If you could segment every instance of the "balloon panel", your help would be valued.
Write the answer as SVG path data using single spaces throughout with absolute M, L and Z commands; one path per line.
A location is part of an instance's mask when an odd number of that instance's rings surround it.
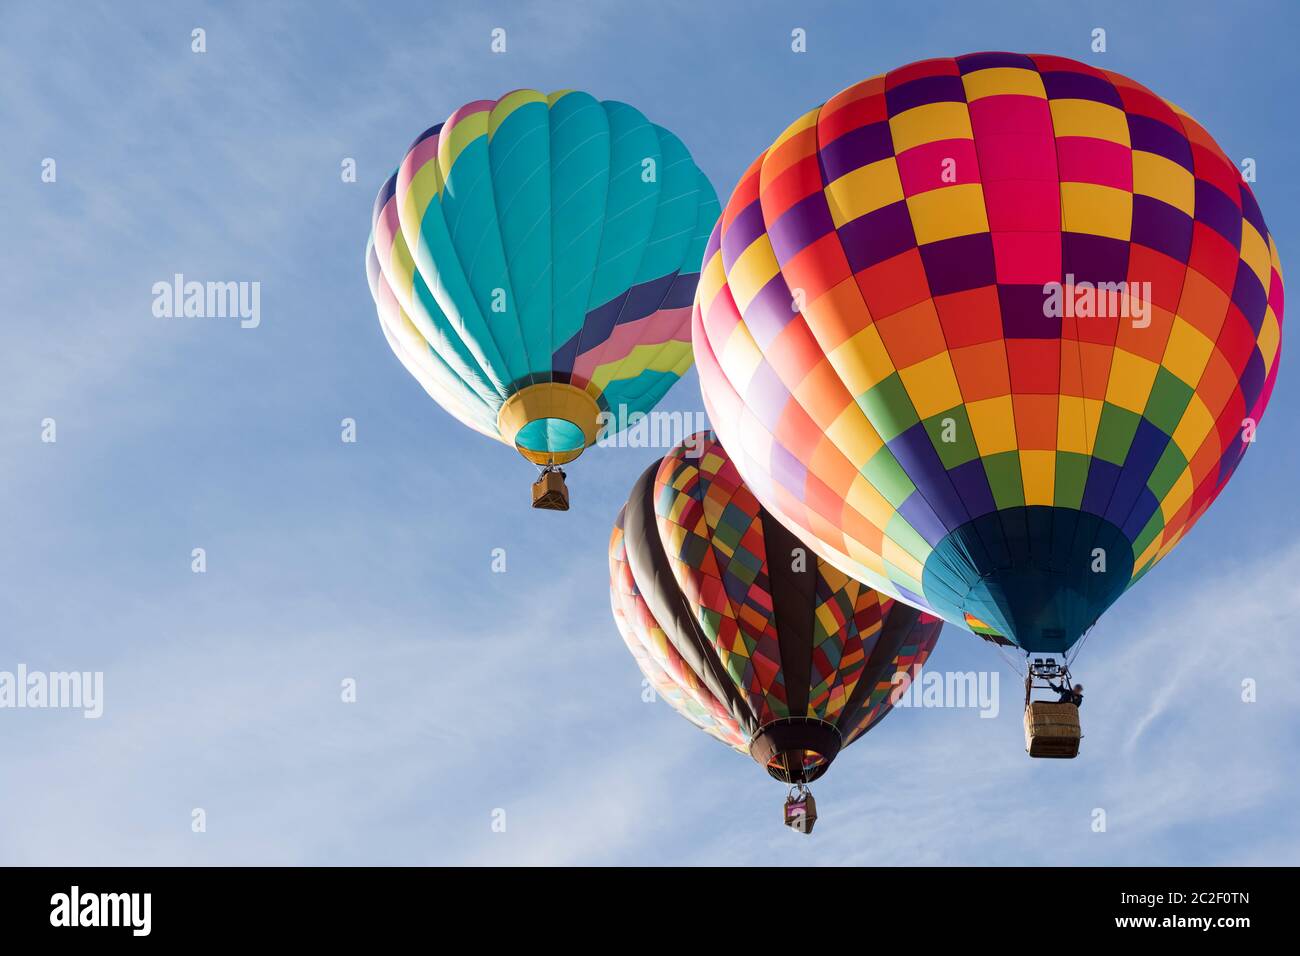
M 1284 290 L 1277 253 L 1251 189 L 1212 138 L 1187 114 L 1126 77 L 1056 56 L 985 53 L 916 63 L 860 83 L 795 121 L 741 178 L 707 247 L 694 320 L 696 357 L 711 422 L 760 502 L 827 560 L 867 583 L 968 629 L 1039 651 L 1065 650 L 1128 588 L 1174 547 L 1220 492 L 1243 456 L 1269 398 L 1278 368 Z
M 670 642 L 642 598 L 627 562 L 624 542 L 623 515 L 621 510 L 609 543 L 612 611 L 620 634 L 654 692 L 687 720 L 729 746 L 747 754 L 748 736 L 742 732 L 723 704 L 713 697 Z

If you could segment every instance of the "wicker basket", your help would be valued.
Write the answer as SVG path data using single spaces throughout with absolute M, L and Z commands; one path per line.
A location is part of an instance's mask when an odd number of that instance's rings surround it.
M 810 792 L 805 791 L 799 796 L 792 795 L 785 801 L 783 817 L 785 825 L 806 835 L 811 833 L 817 818 L 816 801 Z
M 532 487 L 532 507 L 537 509 L 567 511 L 569 507 L 569 499 L 563 473 L 555 471 L 549 471 L 542 473 Z
M 1078 709 L 1074 704 L 1042 701 L 1033 701 L 1026 707 L 1024 718 L 1026 749 L 1031 757 L 1052 758 L 1072 758 L 1077 756 L 1081 734 Z

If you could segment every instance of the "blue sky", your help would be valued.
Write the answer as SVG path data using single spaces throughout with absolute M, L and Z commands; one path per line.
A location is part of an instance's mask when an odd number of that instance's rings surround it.
M 1016 679 L 986 644 L 948 627 L 931 664 L 938 671 L 1001 670 L 1002 708 L 994 720 L 969 709 L 901 710 L 842 756 L 816 791 L 823 818 L 809 840 L 778 825 L 783 788 L 659 704 L 642 703 L 639 676 L 609 617 L 605 547 L 614 513 L 655 451 L 597 448 L 571 469 L 572 513 L 530 513 L 525 502 L 532 470 L 510 450 L 461 427 L 429 400 L 383 343 L 361 261 L 374 194 L 414 136 L 464 102 L 522 87 L 572 88 L 630 102 L 680 135 L 721 194 L 790 120 L 855 81 L 918 58 L 990 49 L 1062 53 L 1131 75 L 1204 122 L 1230 156 L 1257 159 L 1256 192 L 1286 268 L 1300 223 L 1294 3 L 800 3 L 794 13 L 779 3 L 537 4 L 485 3 L 16 5 L 6 11 L 0 46 L 0 193 L 4 315 L 0 331 L 0 669 L 104 671 L 104 716 L 91 721 L 70 710 L 0 710 L 0 864 L 790 863 L 795 864 L 1300 863 L 1296 753 L 1300 738 L 1300 511 L 1296 505 L 1298 387 L 1285 364 L 1257 442 L 1223 496 L 1182 545 L 1100 621 L 1077 669 L 1089 688 L 1083 756 L 1074 762 L 1030 761 L 1023 753 Z M 261 324 L 154 318 L 151 287 L 179 272 L 192 279 L 261 282 Z M 666 410 L 701 408 L 693 373 L 666 397 Z M 1107 29 L 1109 53 L 1089 53 L 1092 28 Z M 507 29 L 507 54 L 488 51 L 493 27 Z M 807 29 L 808 53 L 790 53 L 792 28 Z M 342 418 L 357 420 L 358 442 L 339 441 Z M 194 547 L 207 549 L 208 573 L 190 572 Z M 193 28 L 207 30 L 207 54 L 190 52 Z M 344 678 L 357 680 L 357 703 L 339 702 Z M 507 573 L 491 572 L 492 549 L 506 549 Z M 344 157 L 357 160 L 357 183 L 340 180 Z M 57 160 L 57 183 L 40 181 L 44 158 Z M 57 443 L 40 442 L 44 418 L 57 421 Z M 192 809 L 206 811 L 207 832 L 191 832 Z M 1244 679 L 1257 681 L 1258 701 L 1241 702 Z

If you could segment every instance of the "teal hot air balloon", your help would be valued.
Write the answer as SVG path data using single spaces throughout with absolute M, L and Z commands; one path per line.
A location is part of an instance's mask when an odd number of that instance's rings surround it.
M 545 472 L 534 489 L 535 507 L 568 508 L 560 468 L 597 440 L 651 409 L 692 363 L 690 317 L 703 250 L 718 213 L 716 194 L 679 139 L 624 103 L 597 100 L 584 92 L 517 90 L 498 99 L 470 102 L 418 138 L 378 194 L 366 256 L 369 281 L 385 336 L 399 359 L 435 400 L 464 424 L 512 446 Z

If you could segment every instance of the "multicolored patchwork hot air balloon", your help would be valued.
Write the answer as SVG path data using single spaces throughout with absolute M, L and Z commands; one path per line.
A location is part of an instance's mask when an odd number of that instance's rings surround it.
M 711 432 L 690 437 L 643 473 L 619 516 L 610 541 L 611 602 L 618 628 L 651 687 L 686 719 L 739 752 L 749 754 L 776 779 L 801 786 L 821 776 L 838 753 L 880 721 L 934 648 L 942 622 L 853 580 L 812 554 L 760 506 Z
M 692 327 L 702 388 L 714 427 L 759 500 L 824 558 L 856 578 L 971 630 L 1032 652 L 1064 653 L 1112 603 L 1176 545 L 1221 492 L 1253 438 L 1278 373 L 1284 288 L 1277 253 L 1250 185 L 1205 130 L 1183 111 L 1129 78 L 1057 56 L 980 53 L 915 63 L 857 84 L 796 120 L 744 174 L 709 242 Z
M 384 334 L 397 357 L 436 401 L 467 426 L 517 448 L 530 461 L 554 473 L 598 439 L 654 406 L 691 364 L 690 310 L 705 242 L 719 212 L 715 193 L 679 139 L 624 103 L 597 100 L 585 93 L 518 90 L 495 101 L 472 101 L 420 136 L 378 194 L 366 256 L 369 279 Z M 559 499 L 543 494 L 537 505 L 560 507 Z

